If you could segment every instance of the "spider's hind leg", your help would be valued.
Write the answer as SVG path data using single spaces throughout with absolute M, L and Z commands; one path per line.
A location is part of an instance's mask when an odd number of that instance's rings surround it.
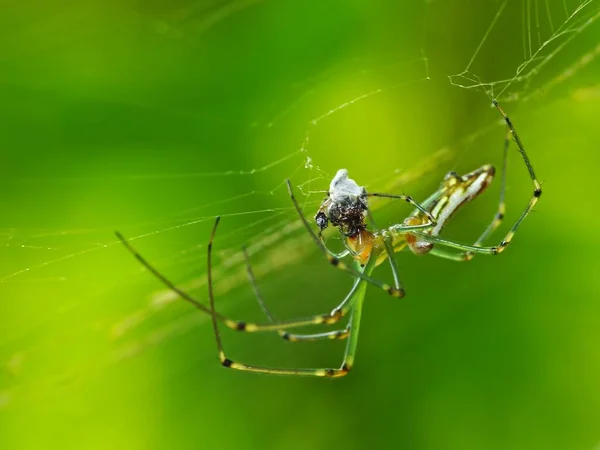
M 495 255 L 501 253 L 510 243 L 519 227 L 537 203 L 542 193 L 541 184 L 537 179 L 532 165 L 520 139 L 510 119 L 495 100 L 493 104 L 503 117 L 508 129 L 507 136 L 505 142 L 501 194 L 498 211 L 493 221 L 476 242 L 474 245 L 467 245 L 458 243 L 422 233 L 418 232 L 414 234 L 425 240 L 440 246 L 455 249 L 462 252 L 458 254 L 438 249 L 434 254 L 441 257 L 457 260 L 470 260 L 474 254 L 488 254 Z M 505 207 L 504 205 L 505 179 L 507 155 L 507 151 L 510 140 L 507 138 L 511 136 L 517 146 L 530 177 L 533 187 L 533 193 L 531 198 L 519 217 L 500 243 L 496 246 L 489 246 L 485 247 L 481 246 L 482 241 L 493 231 L 497 228 L 504 216 Z
M 513 139 L 516 144 L 528 171 L 533 185 L 533 193 L 529 202 L 513 226 L 509 231 L 505 237 L 500 243 L 497 248 L 499 254 L 511 241 L 520 225 L 537 203 L 542 194 L 541 184 L 537 179 L 532 165 L 519 137 L 510 119 L 495 100 L 493 103 L 503 117 L 509 129 Z
M 501 184 L 499 200 L 497 211 L 491 222 L 482 234 L 478 238 L 473 245 L 479 246 L 484 242 L 486 238 L 494 232 L 503 221 L 506 211 L 505 201 L 506 181 L 507 164 L 508 156 L 508 151 L 510 144 L 510 139 L 511 135 L 510 128 L 507 127 L 503 150 L 503 159 L 501 173 Z

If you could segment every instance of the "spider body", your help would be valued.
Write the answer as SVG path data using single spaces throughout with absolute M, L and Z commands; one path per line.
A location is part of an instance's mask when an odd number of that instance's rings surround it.
M 438 191 L 425 203 L 436 223 L 430 228 L 423 232 L 431 236 L 438 236 L 451 217 L 464 205 L 474 199 L 484 191 L 494 179 L 495 169 L 492 165 L 485 165 L 480 168 L 464 175 L 460 176 L 454 172 L 449 172 L 445 177 Z M 411 251 L 416 254 L 428 253 L 433 249 L 434 243 L 429 241 L 425 238 L 420 238 L 408 233 L 405 240 Z M 426 223 L 430 218 L 419 210 L 404 220 L 403 225 L 416 225 Z
M 428 240 L 409 233 L 398 233 L 395 226 L 383 230 L 370 232 L 366 223 L 369 196 L 384 196 L 390 198 L 400 198 L 412 204 L 412 199 L 407 196 L 397 196 L 377 194 L 370 194 L 349 177 L 347 169 L 340 169 L 332 180 L 327 196 L 314 217 L 321 234 L 329 224 L 336 226 L 345 239 L 345 246 L 354 259 L 364 266 L 371 256 L 377 255 L 377 266 L 386 260 L 380 256 L 385 249 L 385 240 L 388 234 L 392 239 L 394 251 L 398 253 L 406 244 L 414 254 L 425 254 L 433 249 L 434 244 Z M 403 220 L 403 226 L 412 227 L 416 226 L 427 227 L 423 232 L 431 236 L 438 236 L 449 219 L 463 206 L 474 199 L 486 189 L 493 180 L 495 173 L 494 166 L 486 165 L 462 176 L 450 171 L 445 177 L 436 193 L 423 203 L 423 209 L 416 208 L 412 215 Z
M 409 195 L 369 193 L 349 177 L 346 169 L 339 170 L 332 180 L 327 198 L 322 203 L 315 217 L 318 233 L 310 226 L 294 196 L 291 182 L 286 180 L 290 198 L 301 222 L 318 249 L 333 267 L 352 275 L 354 282 L 346 297 L 328 313 L 287 320 L 276 320 L 265 305 L 259 290 L 245 248 L 244 252 L 249 280 L 258 301 L 269 320 L 263 323 L 251 323 L 230 319 L 216 310 L 212 276 L 212 247 L 219 221 L 217 217 L 209 239 L 207 272 L 209 307 L 198 301 L 176 286 L 149 263 L 117 232 L 118 237 L 132 254 L 163 283 L 199 310 L 211 316 L 220 364 L 229 369 L 259 373 L 334 378 L 345 376 L 353 367 L 357 345 L 361 314 L 367 285 L 378 287 L 397 299 L 405 295 L 394 254 L 408 247 L 414 254 L 428 254 L 455 261 L 468 261 L 475 255 L 496 255 L 502 252 L 511 241 L 520 225 L 539 200 L 542 190 L 520 139 L 509 118 L 494 100 L 494 104 L 508 126 L 504 144 L 501 193 L 497 211 L 492 221 L 475 242 L 469 245 L 439 237 L 443 228 L 458 209 L 473 200 L 487 188 L 493 179 L 496 170 L 489 164 L 460 177 L 454 171 L 447 174 L 437 191 L 421 203 L 415 202 Z M 276 332 L 283 338 L 291 342 L 348 339 L 343 359 L 339 368 L 297 368 L 291 369 L 257 366 L 234 361 L 225 356 L 218 325 L 219 321 L 232 330 L 247 332 Z M 481 245 L 501 223 L 505 212 L 504 195 L 506 184 L 506 163 L 511 139 L 517 146 L 533 186 L 532 196 L 516 221 L 498 245 L 488 247 Z M 414 211 L 403 221 L 380 230 L 376 228 L 368 207 L 368 197 L 380 197 L 405 201 L 414 207 Z M 323 243 L 322 232 L 330 224 L 339 229 L 347 249 L 336 255 Z M 350 317 L 344 329 L 307 334 L 292 334 L 288 329 L 311 326 L 337 324 L 345 315 Z M 393 286 L 370 277 L 375 267 L 388 260 L 393 276 Z M 351 256 L 350 265 L 343 261 L 347 256 Z

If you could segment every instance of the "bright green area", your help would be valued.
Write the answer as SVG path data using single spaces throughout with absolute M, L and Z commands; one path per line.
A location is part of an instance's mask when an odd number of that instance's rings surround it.
M 500 6 L 497 2 L 305 1 L 156 1 L 32 1 L 0 6 L 0 443 L 1 449 L 281 449 L 597 449 L 600 444 L 600 302 L 597 191 L 600 133 L 600 65 L 597 57 L 600 32 L 596 1 L 564 25 L 577 1 L 509 3 L 470 68 L 484 80 L 511 79 L 520 63 L 560 26 L 572 31 L 584 13 L 593 23 L 542 48 L 540 62 L 572 34 L 576 35 L 527 86 L 517 82 L 502 95 L 545 189 L 540 203 L 501 258 L 476 258 L 467 265 L 405 253 L 397 257 L 408 296 L 398 301 L 371 287 L 367 292 L 355 369 L 347 378 L 333 380 L 272 377 L 230 372 L 218 366 L 210 321 L 181 301 L 155 306 L 168 294 L 117 242 L 112 231 L 119 228 L 154 263 L 204 302 L 207 288 L 197 281 L 205 274 L 205 245 L 214 215 L 224 215 L 215 246 L 220 264 L 237 255 L 239 247 L 277 233 L 295 218 L 281 182 L 288 177 L 305 192 L 328 189 L 328 175 L 345 166 L 359 183 L 379 189 L 445 147 L 447 151 L 422 178 L 397 188 L 420 199 L 430 193 L 448 170 L 467 171 L 489 162 L 499 165 L 504 131 L 484 92 L 450 86 L 447 76 L 464 70 Z M 252 257 L 262 269 L 259 281 L 270 306 L 280 318 L 327 311 L 343 298 L 352 282 L 320 259 L 306 234 L 280 238 Z M 287 367 L 338 365 L 344 349 L 340 342 L 292 344 L 271 336 L 247 336 L 223 331 L 224 344 L 234 360 Z M 225 269 L 219 264 L 218 304 L 235 318 L 262 319 L 239 265 Z M 497 185 L 461 214 L 446 235 L 467 242 L 474 240 L 493 216 L 498 190 Z M 532 189 L 517 153 L 511 150 L 507 217 L 498 240 L 527 202 Z M 382 88 L 382 92 L 343 108 L 310 128 L 309 153 L 299 153 L 310 121 L 362 95 Z M 393 205 L 377 212 L 378 224 L 398 223 L 409 210 Z M 305 195 L 297 193 L 310 218 L 323 194 Z M 307 156 L 326 174 L 303 167 Z M 381 267 L 373 275 L 389 281 L 389 270 Z M 523 37 L 523 16 L 532 24 Z M 226 173 L 263 168 L 255 174 Z

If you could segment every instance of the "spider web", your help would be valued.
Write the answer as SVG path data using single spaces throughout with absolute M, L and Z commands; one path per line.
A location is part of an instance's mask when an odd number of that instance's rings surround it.
M 1 221 L 0 244 L 3 254 L 0 269 L 0 293 L 5 314 L 15 326 L 3 324 L 1 351 L 5 373 L 0 391 L 0 407 L 10 403 L 15 393 L 10 386 L 30 367 L 43 367 L 45 352 L 67 344 L 73 338 L 106 340 L 112 344 L 93 359 L 75 351 L 66 367 L 62 360 L 51 381 L 69 380 L 74 374 L 122 361 L 210 320 L 178 301 L 177 296 L 157 284 L 122 247 L 112 232 L 119 229 L 138 250 L 184 289 L 206 301 L 206 242 L 216 214 L 223 217 L 215 247 L 215 293 L 219 300 L 219 309 L 228 314 L 242 299 L 232 293 L 248 283 L 240 246 L 247 245 L 258 280 L 298 269 L 297 263 L 316 254 L 286 194 L 285 179 L 290 179 L 307 218 L 313 216 L 336 169 L 348 166 L 357 181 L 375 191 L 428 193 L 448 166 L 454 167 L 479 137 L 499 128 L 496 116 L 486 123 L 474 124 L 459 136 L 441 132 L 441 140 L 400 132 L 386 143 L 381 130 L 398 126 L 385 117 L 392 112 L 401 125 L 413 118 L 416 110 L 397 112 L 398 105 L 414 102 L 413 91 L 426 96 L 435 83 L 478 91 L 503 103 L 548 100 L 550 92 L 560 97 L 567 89 L 588 96 L 589 66 L 596 64 L 600 46 L 590 30 L 597 29 L 600 7 L 597 1 L 557 2 L 527 0 L 523 2 L 503 2 L 490 13 L 489 24 L 483 24 L 463 71 L 449 77 L 428 48 L 435 44 L 430 37 L 406 55 L 384 55 L 376 62 L 366 56 L 345 58 L 279 91 L 268 106 L 245 121 L 246 143 L 255 158 L 229 160 L 225 168 L 212 161 L 209 153 L 201 158 L 204 171 L 176 171 L 145 168 L 127 174 L 117 170 L 107 176 L 85 180 L 101 190 L 105 184 L 142 186 L 132 196 L 111 198 L 119 211 L 129 210 L 126 219 L 93 217 L 83 226 L 48 225 Z M 192 28 L 197 36 L 210 33 L 218 23 L 252 8 L 256 1 L 224 2 L 206 10 L 184 8 L 151 23 L 157 32 L 172 40 L 186 37 Z M 67 315 L 72 334 L 43 343 L 39 339 L 47 322 L 46 315 Z M 69 173 L 43 178 L 44 182 L 66 183 L 68 189 L 77 189 L 80 178 Z M 198 202 L 174 201 L 171 196 L 193 186 L 200 191 Z M 138 200 L 157 204 L 155 214 L 131 214 Z M 12 177 L 6 182 L 13 188 L 40 182 L 39 177 Z M 101 304 L 115 294 L 128 301 L 106 313 Z M 521 23 L 520 39 L 506 40 L 506 26 Z M 507 45 L 492 68 L 485 63 L 503 42 Z M 337 139 L 345 133 L 344 145 L 355 139 L 357 146 L 340 152 Z M 397 142 L 405 142 L 402 158 L 393 159 Z M 84 318 L 79 328 L 70 324 L 80 309 Z M 376 137 L 378 145 L 365 151 L 365 142 Z M 187 116 L 190 111 L 170 110 L 169 114 Z M 432 97 L 421 120 L 436 103 Z M 426 11 L 426 15 L 436 13 L 434 3 Z M 373 202 L 373 209 L 380 209 L 384 202 Z M 479 105 L 485 105 L 485 97 L 479 93 Z M 565 52 L 578 40 L 576 51 Z M 149 199 L 141 200 L 150 184 Z M 416 181 L 426 180 L 424 187 L 416 187 Z M 282 141 L 283 133 L 292 137 Z M 136 104 L 151 109 L 151 104 Z
M 448 76 L 452 85 L 466 89 L 483 90 L 490 98 L 494 98 L 503 103 L 520 102 L 543 98 L 559 85 L 569 81 L 583 69 L 594 62 L 600 53 L 600 45 L 592 38 L 587 51 L 569 59 L 563 59 L 561 54 L 569 44 L 589 28 L 593 29 L 600 15 L 600 7 L 596 0 L 584 0 L 576 3 L 567 1 L 553 2 L 538 0 L 527 0 L 520 2 L 509 2 L 505 0 L 499 7 L 483 37 L 465 68 L 460 73 Z M 499 77 L 495 73 L 492 81 L 485 81 L 489 74 L 480 75 L 484 68 L 476 69 L 479 54 L 504 35 L 498 32 L 499 22 L 513 20 L 517 8 L 521 8 L 522 38 L 522 56 L 517 60 L 517 52 L 512 52 L 513 62 L 506 65 L 507 71 Z

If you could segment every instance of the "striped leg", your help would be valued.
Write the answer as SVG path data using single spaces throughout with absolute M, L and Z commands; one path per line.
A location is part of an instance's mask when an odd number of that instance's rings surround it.
M 383 239 L 385 251 L 392 273 L 395 289 L 401 293 L 400 297 L 405 297 L 405 291 L 402 285 L 399 275 L 399 270 L 395 255 L 392 239 L 389 233 L 385 233 Z M 375 234 L 377 234 L 379 230 L 369 209 L 367 210 L 367 214 L 375 230 Z M 428 211 L 427 214 L 430 218 L 430 225 L 433 226 L 433 217 Z M 387 194 L 371 194 L 376 195 L 387 196 Z M 391 198 L 400 198 L 400 196 L 395 196 Z M 409 203 L 413 201 L 408 197 L 406 198 L 410 199 Z M 420 208 L 417 204 L 412 202 Z
M 504 140 L 503 153 L 503 160 L 501 172 L 501 184 L 499 200 L 497 211 L 494 216 L 491 222 L 488 226 L 475 242 L 473 245 L 479 247 L 488 236 L 494 232 L 501 223 L 503 221 L 506 209 L 505 204 L 506 178 L 508 154 L 508 151 L 511 140 L 511 133 L 509 128 L 507 126 L 507 132 Z M 445 249 L 433 248 L 429 253 L 435 256 L 457 261 L 467 261 L 472 259 L 474 255 L 472 252 L 468 251 L 459 253 Z
M 292 334 L 285 330 L 277 330 L 278 335 L 286 340 L 293 342 L 308 341 L 314 341 L 326 339 L 345 339 L 349 333 L 349 326 L 343 330 L 336 330 L 322 333 L 304 334 Z M 248 277 L 258 302 L 261 308 L 271 323 L 276 323 L 277 321 L 266 304 L 260 291 L 250 262 L 248 253 L 246 247 L 242 248 L 246 264 Z M 341 316 L 345 316 L 353 307 L 356 300 L 356 292 L 362 280 L 356 277 L 352 289 L 342 302 L 332 311 L 331 315 L 335 315 L 337 310 Z
M 526 166 L 532 181 L 534 190 L 531 199 L 519 218 L 498 246 L 496 253 L 500 253 L 511 241 L 517 230 L 525 218 L 538 202 L 542 194 L 541 185 L 537 179 L 533 168 L 527 154 L 517 133 L 510 119 L 498 104 L 496 101 L 492 102 L 504 118 L 515 142 Z
M 349 336 L 350 332 L 350 324 L 344 329 L 331 331 L 327 332 L 310 334 L 302 334 L 286 333 L 281 334 L 280 332 L 282 338 L 291 342 L 306 342 L 326 340 L 341 340 L 345 339 Z
M 350 329 L 350 335 L 346 349 L 342 365 L 338 369 L 332 368 L 320 368 L 316 369 L 308 368 L 291 369 L 263 367 L 236 362 L 228 358 L 225 354 L 218 326 L 218 318 L 215 313 L 215 300 L 212 285 L 212 244 L 218 223 L 218 218 L 211 234 L 207 255 L 208 260 L 207 265 L 208 289 L 210 308 L 212 315 L 212 321 L 218 353 L 221 364 L 225 367 L 237 370 L 250 372 L 281 375 L 307 376 L 337 378 L 346 375 L 350 370 L 353 364 L 355 355 L 362 307 L 367 284 L 364 280 L 359 280 L 356 291 L 353 295 L 356 296 L 351 316 Z M 359 268 L 358 273 L 365 273 L 369 274 L 375 266 L 375 258 L 372 258 L 361 272 Z
M 494 255 L 502 252 L 512 240 L 517 230 L 523 221 L 538 202 L 542 192 L 541 185 L 537 179 L 533 168 L 528 156 L 518 135 L 510 119 L 495 100 L 493 103 L 503 117 L 507 125 L 509 132 L 517 146 L 531 179 L 533 186 L 533 194 L 525 208 L 515 223 L 500 243 L 496 246 L 486 247 L 482 247 L 478 245 L 483 238 L 487 237 L 486 231 L 474 245 L 461 244 L 435 236 L 431 236 L 426 233 L 418 232 L 411 233 L 437 245 L 454 249 L 461 251 L 463 253 L 457 254 L 452 254 L 441 249 L 437 249 L 430 251 L 435 255 L 451 259 L 460 260 L 466 260 L 471 258 L 473 254 L 490 254 Z M 503 193 L 502 195 L 498 215 L 503 215 Z M 498 225 L 492 224 L 493 229 Z
M 316 315 L 304 318 L 265 323 L 256 323 L 234 320 L 216 311 L 212 312 L 210 308 L 204 305 L 184 291 L 179 288 L 148 262 L 142 255 L 138 253 L 124 237 L 117 231 L 116 236 L 120 239 L 123 244 L 134 256 L 139 262 L 166 286 L 174 292 L 181 298 L 191 304 L 200 311 L 215 317 L 229 328 L 237 331 L 250 332 L 259 332 L 285 330 L 285 329 L 312 325 L 329 325 L 338 322 L 351 308 L 343 306 L 349 301 L 347 297 L 341 304 L 329 313 Z M 219 220 L 217 217 L 215 224 L 215 230 Z M 356 284 L 352 289 L 357 289 Z M 211 241 L 208 245 L 213 245 Z
M 483 233 L 474 243 L 475 246 L 480 246 L 487 237 L 494 232 L 501 223 L 503 221 L 506 210 L 505 203 L 506 178 L 508 155 L 508 151 L 510 144 L 510 139 L 511 135 L 510 128 L 508 128 L 504 142 L 503 151 L 503 160 L 501 172 L 501 185 L 499 202 L 497 211 L 492 221 Z
M 295 342 L 299 342 L 314 341 L 326 339 L 343 339 L 348 338 L 350 323 L 347 328 L 343 330 L 336 330 L 328 332 L 311 334 L 291 334 L 285 330 L 279 330 L 278 333 L 282 338 Z M 404 244 L 396 248 L 393 247 L 392 240 L 388 234 L 384 239 L 385 250 L 392 272 L 395 284 L 395 288 L 404 296 L 405 292 L 400 281 L 398 265 L 394 254 L 403 248 Z M 267 307 L 258 288 L 249 260 L 247 252 L 243 249 L 246 261 L 248 276 L 255 292 L 258 301 L 261 307 L 271 322 L 275 322 L 275 319 Z M 425 224 L 417 225 L 395 225 L 387 230 L 392 234 L 398 234 L 411 230 L 426 229 L 434 224 L 430 222 Z M 350 309 L 353 305 L 349 302 L 353 297 L 354 291 L 361 279 L 356 277 L 354 286 L 344 301 L 339 305 L 337 309 L 346 307 Z M 377 265 L 380 259 L 379 255 L 372 255 L 375 260 L 375 265 Z M 375 228 L 377 228 L 373 218 L 368 210 L 369 217 Z
M 278 334 L 284 339 L 294 342 L 301 342 L 314 341 L 326 339 L 344 339 L 348 337 L 350 324 L 343 330 L 336 330 L 328 332 L 309 334 L 292 334 L 285 330 L 277 330 Z M 242 248 L 247 266 L 247 273 L 259 305 L 265 314 L 272 323 L 276 323 L 276 320 L 268 308 L 258 287 L 249 259 L 246 248 Z M 407 245 L 403 242 L 399 243 L 396 247 L 393 247 L 390 237 L 384 240 L 386 252 L 396 284 L 396 288 L 404 292 L 398 276 L 398 269 L 394 254 L 402 250 Z M 355 300 L 354 293 L 362 279 L 356 278 L 351 291 L 342 302 L 329 314 L 334 315 L 338 309 L 343 317 L 353 306 L 352 300 Z M 386 230 L 393 236 L 400 235 L 409 231 L 422 230 L 431 227 L 430 223 L 418 225 L 393 225 Z M 375 256 L 375 265 L 379 264 L 381 256 Z
M 432 214 L 423 206 L 413 200 L 411 196 L 405 195 L 396 194 L 378 193 L 367 193 L 367 196 L 374 197 L 384 198 L 397 199 L 405 201 L 415 207 L 415 209 L 421 212 L 426 215 L 431 223 L 431 227 L 436 225 L 436 221 Z

